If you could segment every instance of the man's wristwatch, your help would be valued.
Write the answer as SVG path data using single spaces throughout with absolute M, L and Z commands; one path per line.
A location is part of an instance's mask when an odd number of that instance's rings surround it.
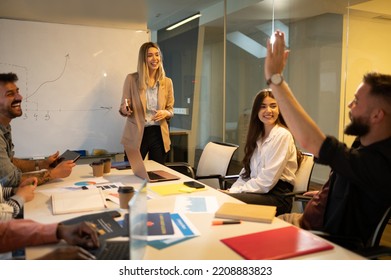
M 270 85 L 271 84 L 278 85 L 282 85 L 281 84 L 284 80 L 283 76 L 281 75 L 283 74 L 275 73 L 277 74 L 273 74 L 266 82 L 269 87 Z

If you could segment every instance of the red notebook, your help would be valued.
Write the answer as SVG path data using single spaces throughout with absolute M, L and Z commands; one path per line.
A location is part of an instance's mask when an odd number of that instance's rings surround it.
M 333 245 L 309 232 L 293 226 L 286 227 L 260 232 L 222 239 L 221 241 L 244 258 L 251 260 L 268 260 L 285 259 L 320 251 L 332 249 Z

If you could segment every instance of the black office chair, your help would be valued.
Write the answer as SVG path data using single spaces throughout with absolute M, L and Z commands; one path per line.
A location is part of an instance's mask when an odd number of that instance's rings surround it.
M 379 245 L 385 228 L 390 221 L 391 213 L 391 206 L 389 206 L 382 217 L 367 244 L 363 244 L 362 241 L 357 238 L 353 237 L 338 236 L 318 231 L 310 231 L 313 233 L 321 237 L 341 246 L 354 252 L 368 259 L 376 259 L 387 256 L 391 256 L 391 247 Z

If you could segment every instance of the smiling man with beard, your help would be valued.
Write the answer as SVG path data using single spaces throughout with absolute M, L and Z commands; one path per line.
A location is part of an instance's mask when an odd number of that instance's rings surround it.
M 23 97 L 19 94 L 19 89 L 16 84 L 18 78 L 16 74 L 12 73 L 4 73 L 0 75 L 0 181 L 3 187 L 8 187 L 15 188 L 25 179 L 33 176 L 38 178 L 38 185 L 42 184 L 52 179 L 60 178 L 64 178 L 70 175 L 72 168 L 76 165 L 71 161 L 63 161 L 53 169 L 48 166 L 59 157 L 59 151 L 42 160 L 27 160 L 14 157 L 14 146 L 12 142 L 11 125 L 11 120 L 22 115 L 22 110 L 21 106 Z M 31 171 L 42 171 L 32 174 L 25 174 L 23 173 Z
M 308 115 L 297 101 L 289 87 L 281 75 L 287 62 L 289 51 L 285 49 L 284 32 L 276 31 L 274 44 L 268 43 L 268 49 L 265 61 L 265 76 L 279 105 L 281 111 L 291 132 L 301 147 L 315 156 L 318 163 L 330 166 L 332 171 L 328 180 L 319 192 L 314 195 L 307 205 L 303 214 L 293 213 L 283 215 L 278 217 L 305 229 L 322 231 L 332 235 L 342 237 L 346 240 L 357 240 L 361 242 L 348 243 L 344 242 L 339 244 L 348 248 L 355 249 L 366 245 L 379 222 L 391 202 L 391 185 L 389 177 L 391 173 L 391 75 L 372 72 L 365 74 L 361 83 L 358 87 L 352 101 L 349 105 L 351 122 L 345 129 L 346 134 L 358 136 L 350 149 L 332 136 L 326 136 Z

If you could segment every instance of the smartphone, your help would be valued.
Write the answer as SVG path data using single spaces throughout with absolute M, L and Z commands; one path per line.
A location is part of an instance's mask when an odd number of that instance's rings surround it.
M 113 218 L 117 218 L 122 216 L 121 215 L 118 211 L 113 210 L 115 211 L 111 211 L 109 212 Z
M 59 163 L 65 160 L 73 160 L 71 161 L 75 162 L 79 159 L 81 155 L 78 153 L 70 150 L 66 150 L 62 155 L 57 158 L 50 166 L 52 168 L 56 167 Z
M 195 189 L 205 188 L 205 185 L 202 184 L 195 181 L 187 181 L 183 183 L 185 184 L 183 185 L 189 186 L 187 187 L 197 188 Z

